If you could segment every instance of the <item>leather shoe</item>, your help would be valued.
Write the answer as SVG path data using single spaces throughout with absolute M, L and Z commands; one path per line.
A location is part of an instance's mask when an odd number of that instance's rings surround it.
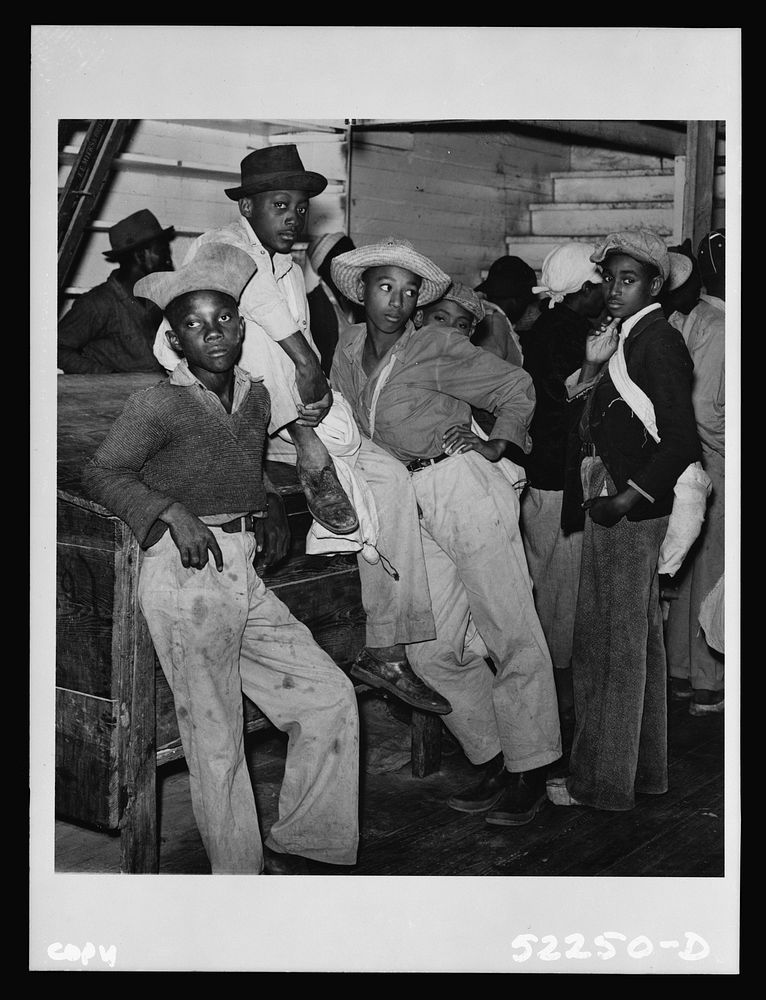
M 373 687 L 384 689 L 419 710 L 442 715 L 449 714 L 452 710 L 450 703 L 415 675 L 407 659 L 383 661 L 373 656 L 365 647 L 357 656 L 350 670 L 350 674 L 358 680 Z
M 298 466 L 296 470 L 298 481 L 305 495 L 309 512 L 315 520 L 327 530 L 340 535 L 352 534 L 359 526 L 357 514 L 342 486 L 332 465 L 328 465 L 319 471 L 310 471 Z
M 310 875 L 308 860 L 300 856 L 277 852 L 264 845 L 263 851 L 264 855 L 264 862 L 263 875 Z
M 491 809 L 501 798 L 505 790 L 507 782 L 511 777 L 510 773 L 505 770 L 502 751 L 485 765 L 484 775 L 477 785 L 465 789 L 448 799 L 447 804 L 455 810 L 467 813 L 480 813 Z
M 537 813 L 547 803 L 546 786 L 546 766 L 528 771 L 510 773 L 505 789 L 495 808 L 486 815 L 486 822 L 493 825 L 512 826 L 523 825 L 532 821 Z

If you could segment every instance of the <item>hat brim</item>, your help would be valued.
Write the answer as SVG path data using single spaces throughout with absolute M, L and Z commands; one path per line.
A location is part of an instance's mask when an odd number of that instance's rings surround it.
M 158 240 L 170 240 L 174 238 L 176 234 L 173 225 L 154 234 L 118 249 L 113 249 L 103 252 L 103 256 L 109 261 L 114 261 L 125 254 L 145 247 Z
M 606 241 L 596 248 L 589 260 L 600 265 L 610 253 L 621 253 L 653 266 L 658 269 L 664 282 L 668 280 L 670 272 L 670 261 L 668 253 L 665 249 L 665 261 L 659 260 L 649 252 L 638 246 L 628 239 L 624 239 L 612 234 Z
M 453 280 L 428 258 L 412 248 L 395 245 L 371 245 L 361 247 L 335 257 L 331 264 L 331 276 L 338 290 L 353 303 L 364 305 L 363 300 L 359 295 L 359 284 L 365 271 L 372 267 L 391 265 L 409 270 L 421 277 L 422 281 L 419 291 L 417 306 L 424 306 L 442 297 Z
M 328 181 L 323 175 L 310 171 L 287 172 L 283 171 L 264 175 L 250 180 L 237 187 L 225 190 L 226 196 L 235 201 L 253 194 L 276 190 L 295 190 L 304 191 L 311 197 L 318 195 L 327 187 Z

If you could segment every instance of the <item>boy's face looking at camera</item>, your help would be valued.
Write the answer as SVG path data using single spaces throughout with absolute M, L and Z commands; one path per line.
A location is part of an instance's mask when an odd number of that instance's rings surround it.
M 603 262 L 602 269 L 604 301 L 611 317 L 622 319 L 628 318 L 656 301 L 663 284 L 662 279 L 656 268 L 651 265 L 622 253 L 609 253 Z
M 228 294 L 213 290 L 200 290 L 186 293 L 172 300 L 165 309 L 165 315 L 172 328 L 167 334 L 168 343 L 177 352 L 185 357 L 191 370 L 220 374 L 232 369 L 239 357 L 244 336 L 244 320 L 239 314 L 235 300 Z
M 360 282 L 359 297 L 363 301 L 367 318 L 381 333 L 391 334 L 400 332 L 415 312 L 422 278 L 411 271 L 402 267 L 391 265 L 369 267 L 364 273 Z
M 443 299 L 419 309 L 419 325 L 424 326 L 428 324 L 441 325 L 455 329 L 466 336 L 470 336 L 476 323 L 476 319 L 471 312 L 452 299 Z
M 304 229 L 309 209 L 309 199 L 306 191 L 290 190 L 259 192 L 239 200 L 240 212 L 249 222 L 257 237 L 272 257 L 274 253 L 288 254 Z

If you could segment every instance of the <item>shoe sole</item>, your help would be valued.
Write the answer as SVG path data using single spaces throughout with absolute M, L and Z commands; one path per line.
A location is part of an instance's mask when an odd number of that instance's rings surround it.
M 309 512 L 314 520 L 326 530 L 338 535 L 348 535 L 353 533 L 359 529 L 359 524 L 358 520 L 350 527 L 340 527 L 330 524 L 316 515 L 309 504 L 307 505 Z
M 486 817 L 485 822 L 491 825 L 512 826 L 518 826 L 525 825 L 532 821 L 538 812 L 545 807 L 548 801 L 547 794 L 543 793 L 540 797 L 527 812 L 516 815 L 506 814 L 497 814 L 493 817 L 491 814 Z
M 406 703 L 419 710 L 440 715 L 449 714 L 452 710 L 451 706 L 444 708 L 425 705 L 404 693 L 392 683 L 356 665 L 351 667 L 350 672 L 351 676 L 373 687 L 384 689 Z
M 447 799 L 447 805 L 454 810 L 469 814 L 478 814 L 489 811 L 502 797 L 505 791 L 501 790 L 491 801 L 484 800 L 483 804 L 467 804 L 469 803 L 459 804 L 464 800 L 459 800 Z

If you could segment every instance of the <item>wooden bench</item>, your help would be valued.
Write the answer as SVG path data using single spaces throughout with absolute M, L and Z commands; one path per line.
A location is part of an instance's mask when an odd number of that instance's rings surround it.
M 58 816 L 120 834 L 122 872 L 157 872 L 159 867 L 156 783 L 157 767 L 183 756 L 171 693 L 157 660 L 137 599 L 137 583 L 142 554 L 133 533 L 122 521 L 83 496 L 79 484 L 81 470 L 132 391 L 156 383 L 156 375 L 95 376 L 58 375 L 58 435 L 56 685 L 56 809 Z M 364 645 L 365 627 L 355 555 L 306 556 L 305 536 L 311 521 L 292 466 L 269 462 L 266 471 L 284 498 L 291 528 L 291 553 L 264 578 L 268 585 L 311 630 L 316 639 L 342 669 L 348 671 L 358 650 Z M 441 720 L 432 714 L 412 711 L 412 772 L 419 778 L 439 769 Z M 246 732 L 251 733 L 271 725 L 252 702 L 244 698 Z

